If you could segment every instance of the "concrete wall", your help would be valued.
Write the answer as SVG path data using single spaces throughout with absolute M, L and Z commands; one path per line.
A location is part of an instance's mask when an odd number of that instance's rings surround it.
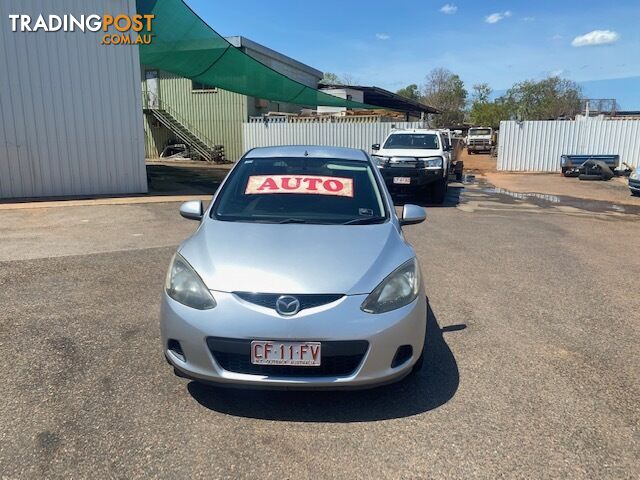
M 640 120 L 612 120 L 592 118 L 574 121 L 528 121 L 519 123 L 514 121 L 504 121 L 500 123 L 497 170 L 544 172 L 560 172 L 560 155 L 567 154 L 619 154 L 621 161 L 636 167 L 640 165 Z
M 101 46 L 101 32 L 45 32 L 12 32 L 8 14 L 45 15 L 123 13 L 135 14 L 135 0 L 55 0 L 1 0 L 0 5 L 0 198 L 55 196 L 146 192 L 147 187 L 143 153 L 143 136 L 138 52 L 135 46 Z

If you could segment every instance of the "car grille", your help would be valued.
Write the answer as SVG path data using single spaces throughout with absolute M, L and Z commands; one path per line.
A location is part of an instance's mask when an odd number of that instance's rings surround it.
M 490 140 L 482 139 L 473 139 L 469 141 L 469 145 L 474 146 L 486 146 L 490 145 Z
M 343 294 L 300 294 L 302 295 L 290 294 L 300 301 L 300 310 L 316 307 L 330 303 L 331 303 L 343 297 Z M 238 297 L 248 302 L 272 309 L 276 309 L 276 300 L 284 294 L 241 292 L 232 292 Z
M 386 166 L 394 168 L 401 167 L 399 168 L 416 167 L 423 163 L 417 158 L 413 157 L 392 157 L 392 159 L 387 162 Z
M 315 366 L 255 365 L 251 363 L 250 351 L 251 347 L 251 340 L 208 337 L 207 344 L 209 349 L 218 364 L 225 370 L 237 373 L 256 375 L 262 375 L 278 377 L 326 377 L 349 376 L 359 367 L 368 349 L 368 342 L 363 340 L 343 341 L 321 341 L 321 366 Z

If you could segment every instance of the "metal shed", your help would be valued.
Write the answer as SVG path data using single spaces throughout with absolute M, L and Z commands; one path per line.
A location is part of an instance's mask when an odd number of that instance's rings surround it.
M 135 15 L 135 0 L 55 0 L 1 0 L 0 5 L 0 163 L 0 198 L 109 194 L 147 192 L 147 186 L 143 150 L 143 136 L 138 48 L 131 45 L 101 45 L 102 31 L 14 31 L 7 17 L 11 14 L 29 14 L 33 19 L 41 15 L 85 15 L 110 13 Z

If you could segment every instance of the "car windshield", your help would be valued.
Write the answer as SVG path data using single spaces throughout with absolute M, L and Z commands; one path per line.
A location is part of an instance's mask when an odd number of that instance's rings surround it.
M 489 129 L 470 129 L 469 131 L 469 135 L 489 135 L 491 134 L 491 130 Z
M 388 216 L 382 199 L 382 192 L 371 168 L 367 162 L 325 158 L 244 158 L 234 170 L 217 198 L 211 215 L 218 220 L 231 221 L 277 223 L 356 224 L 382 223 Z
M 386 141 L 383 148 L 404 149 L 438 149 L 438 140 L 436 134 L 399 134 L 392 134 Z

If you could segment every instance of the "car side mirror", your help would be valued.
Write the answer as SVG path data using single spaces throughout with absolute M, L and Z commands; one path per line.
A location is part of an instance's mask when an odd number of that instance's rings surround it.
M 203 205 L 202 201 L 197 200 L 195 201 L 190 201 L 183 203 L 180 207 L 180 215 L 187 219 L 196 220 L 200 221 L 203 217 Z
M 376 143 L 375 145 L 374 143 L 371 147 L 373 151 L 376 151 L 380 149 L 380 144 Z
M 407 204 L 403 206 L 402 215 L 399 222 L 401 226 L 407 225 L 411 225 L 421 223 L 425 221 L 426 217 L 426 213 L 425 209 L 419 206 L 411 204 Z

